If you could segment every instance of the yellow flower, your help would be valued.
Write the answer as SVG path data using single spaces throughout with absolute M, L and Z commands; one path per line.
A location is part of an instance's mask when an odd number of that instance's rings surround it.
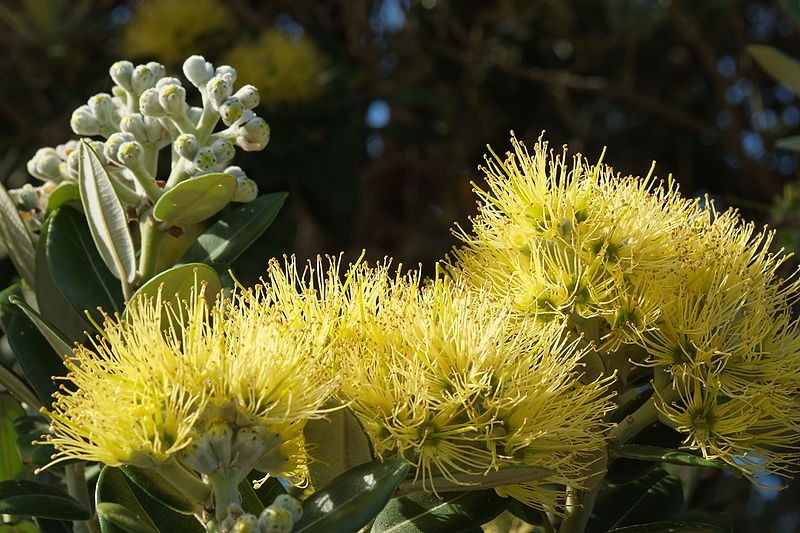
M 125 27 L 122 40 L 122 47 L 126 54 L 133 57 L 147 57 L 154 58 L 168 66 L 178 64 L 190 55 L 203 52 L 204 47 L 208 47 L 209 39 L 216 39 L 233 27 L 233 19 L 224 4 L 218 0 L 143 0 L 135 4 L 132 17 Z
M 310 38 L 304 35 L 297 38 L 292 38 L 277 30 L 266 30 L 254 41 L 244 41 L 231 48 L 224 56 L 224 62 L 236 66 L 239 78 L 242 82 L 252 84 L 260 89 L 262 102 L 276 104 L 294 104 L 310 100 L 321 94 L 324 89 L 323 77 L 328 61 Z
M 558 325 L 516 318 L 507 306 L 487 292 L 473 291 L 440 277 L 420 288 L 418 272 L 406 276 L 392 275 L 387 264 L 375 269 L 359 267 L 347 275 L 347 299 L 350 304 L 341 318 L 352 326 L 342 345 L 343 396 L 362 423 L 378 456 L 402 456 L 414 464 L 416 478 L 424 489 L 436 491 L 481 482 L 485 474 L 513 466 L 541 467 L 540 479 L 498 487 L 498 492 L 516 496 L 534 506 L 553 508 L 556 494 L 545 487 L 552 483 L 579 487 L 585 476 L 584 467 L 604 452 L 603 417 L 609 409 L 607 379 L 580 383 L 582 350 L 565 340 Z M 373 288 L 386 287 L 377 294 Z

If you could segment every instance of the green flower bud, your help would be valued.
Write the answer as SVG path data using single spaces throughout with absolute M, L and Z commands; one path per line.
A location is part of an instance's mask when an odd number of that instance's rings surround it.
M 131 142 L 126 142 L 120 145 L 117 155 L 117 159 L 124 165 L 130 168 L 134 168 L 142 164 L 144 154 L 144 150 L 141 144 L 136 141 L 129 141 Z
M 131 84 L 132 90 L 135 95 L 139 95 L 148 89 L 154 87 L 155 83 L 158 78 L 154 72 L 151 69 L 144 65 L 139 65 L 134 68 L 131 77 Z
M 133 91 L 132 80 L 132 76 L 134 69 L 133 64 L 129 61 L 117 61 L 110 67 L 109 72 L 110 75 L 115 84 L 127 91 Z
M 211 145 L 211 149 L 218 163 L 226 163 L 235 157 L 235 147 L 228 139 L 218 139 Z
M 38 149 L 33 158 L 27 162 L 27 169 L 30 175 L 38 179 L 45 181 L 62 181 L 62 176 L 61 169 L 62 159 L 55 149 L 49 147 Z
M 239 428 L 234 439 L 233 444 L 232 452 L 236 462 L 235 466 L 246 472 L 251 470 L 252 466 L 265 451 L 263 436 L 264 432 L 262 428 L 252 426 Z
M 260 117 L 254 117 L 246 122 L 240 127 L 239 134 L 236 138 L 236 144 L 246 151 L 259 151 L 266 147 L 269 141 L 270 135 L 270 129 L 267 123 Z
M 199 145 L 196 136 L 192 134 L 182 134 L 177 137 L 173 143 L 173 146 L 176 152 L 182 157 L 189 160 L 193 160 L 197 153 L 199 148 Z
M 168 115 L 174 117 L 183 114 L 187 110 L 186 97 L 186 90 L 180 85 L 167 84 L 158 89 L 158 100 L 162 107 Z
M 291 512 L 279 507 L 269 506 L 263 510 L 258 519 L 258 523 L 261 529 L 262 533 L 290 533 L 294 524 Z
M 222 418 L 216 417 L 210 420 L 207 424 L 204 436 L 208 441 L 217 459 L 218 465 L 225 467 L 230 465 L 232 458 L 232 447 L 233 431 L 229 423 Z
M 232 83 L 219 76 L 215 76 L 210 79 L 206 85 L 206 89 L 210 100 L 214 108 L 218 108 L 221 103 L 231 96 L 232 92 Z
M 133 134 L 126 132 L 118 132 L 110 135 L 104 144 L 102 152 L 107 159 L 114 161 L 119 162 L 118 153 L 123 143 L 132 142 L 136 140 Z
M 200 436 L 179 452 L 179 460 L 186 466 L 199 473 L 208 475 L 218 470 L 220 466 L 216 455 L 205 436 Z
M 159 101 L 159 91 L 153 88 L 149 88 L 142 92 L 139 98 L 139 107 L 142 114 L 146 116 L 155 117 L 166 117 L 166 112 Z
M 260 95 L 258 90 L 255 86 L 247 84 L 236 91 L 233 96 L 241 100 L 246 109 L 252 109 L 259 105 Z
M 234 525 L 232 531 L 234 533 L 260 533 L 260 526 L 257 517 L 249 513 L 241 516 Z
M 98 135 L 100 132 L 100 124 L 89 107 L 88 105 L 82 105 L 73 112 L 70 121 L 70 125 L 73 131 L 74 132 L 79 135 L 88 136 Z
M 110 125 L 119 121 L 115 120 L 116 110 L 116 106 L 111 96 L 105 93 L 100 93 L 93 96 L 88 100 L 87 105 L 94 115 L 99 124 L 104 125 Z
M 276 497 L 270 507 L 276 507 L 284 509 L 290 512 L 294 522 L 298 522 L 302 516 L 303 510 L 301 501 L 287 494 L 281 494 Z
M 229 126 L 241 118 L 245 109 L 243 102 L 239 99 L 235 97 L 229 97 L 217 107 L 223 122 L 227 126 Z
M 183 63 L 183 72 L 186 78 L 197 88 L 205 88 L 207 83 L 214 76 L 214 70 L 212 64 L 209 62 L 205 61 L 204 57 L 199 55 L 192 55 Z
M 208 147 L 200 147 L 192 160 L 193 164 L 199 171 L 204 172 L 211 170 L 218 163 L 212 150 Z

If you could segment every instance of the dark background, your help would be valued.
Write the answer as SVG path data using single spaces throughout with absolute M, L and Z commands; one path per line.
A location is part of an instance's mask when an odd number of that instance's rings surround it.
M 467 227 L 476 202 L 469 181 L 481 182 L 480 164 L 488 143 L 500 154 L 509 149 L 510 130 L 531 145 L 544 129 L 552 148 L 563 144 L 595 161 L 606 146 L 605 161 L 623 174 L 646 175 L 654 159 L 658 176 L 673 174 L 686 196 L 710 195 L 720 207 L 739 207 L 747 218 L 779 228 L 778 241 L 792 251 L 800 247 L 795 154 L 774 149 L 776 139 L 800 133 L 800 107 L 794 93 L 765 74 L 744 49 L 750 43 L 768 44 L 800 58 L 798 29 L 778 1 L 666 0 L 419 0 L 291 0 L 260 2 L 253 0 L 0 0 L 0 176 L 10 188 L 29 180 L 24 165 L 39 147 L 58 145 L 74 137 L 69 128 L 70 113 L 94 93 L 111 91 L 107 68 L 116 60 L 160 61 L 176 76 L 185 57 L 198 52 L 217 65 L 230 61 L 244 83 L 253 83 L 263 91 L 259 112 L 272 126 L 272 141 L 264 152 L 240 155 L 236 160 L 264 192 L 289 191 L 291 199 L 267 235 L 235 267 L 241 281 L 256 280 L 270 257 L 294 252 L 301 260 L 324 252 L 354 258 L 364 249 L 371 260 L 388 255 L 407 265 L 423 264 L 426 271 L 456 243 L 450 231 L 456 221 Z M 781 492 L 759 490 L 721 474 L 692 481 L 691 511 L 735 525 L 737 531 L 800 531 L 798 485 Z M 5 260 L 0 275 L 9 279 L 13 271 Z

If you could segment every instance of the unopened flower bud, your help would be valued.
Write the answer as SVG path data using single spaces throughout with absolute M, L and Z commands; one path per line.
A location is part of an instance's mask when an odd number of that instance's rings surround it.
M 221 119 L 226 126 L 229 126 L 241 118 L 245 109 L 243 102 L 238 97 L 229 97 L 222 102 L 218 107 Z
M 259 105 L 260 95 L 258 90 L 255 86 L 247 84 L 236 91 L 233 96 L 239 98 L 242 102 L 246 109 L 252 109 Z
M 157 79 L 158 79 L 153 71 L 144 65 L 139 65 L 134 68 L 131 77 L 131 86 L 134 94 L 138 95 L 150 88 L 154 87 Z
M 100 132 L 100 125 L 98 121 L 91 110 L 88 105 L 82 105 L 73 112 L 70 120 L 70 124 L 73 132 L 79 135 L 88 136 L 98 135 Z
M 144 153 L 142 145 L 136 141 L 132 141 L 130 142 L 126 142 L 120 145 L 117 155 L 117 159 L 124 165 L 130 168 L 134 168 L 140 165 L 143 159 Z
M 216 456 L 205 436 L 200 436 L 180 451 L 179 458 L 184 465 L 197 472 L 203 474 L 210 474 L 218 470 L 220 466 Z
M 243 427 L 239 428 L 233 441 L 233 455 L 236 459 L 236 466 L 244 471 L 250 471 L 253 465 L 261 455 L 265 452 L 264 443 L 262 436 L 264 433 L 263 429 L 259 427 Z
M 165 77 L 158 80 L 154 88 L 159 89 L 168 85 L 174 85 L 182 87 L 182 83 L 178 78 L 172 77 Z
M 133 64 L 129 61 L 117 61 L 110 67 L 109 72 L 110 75 L 115 84 L 127 91 L 133 91 L 132 80 L 132 76 L 134 69 Z
M 34 187 L 30 183 L 26 183 L 20 188 L 8 190 L 8 193 L 12 200 L 21 211 L 30 211 L 40 209 L 40 196 L 42 193 L 42 189 L 38 187 Z
M 226 99 L 232 95 L 232 83 L 219 76 L 215 76 L 210 79 L 206 86 L 209 98 L 213 106 L 216 108 Z
M 259 151 L 266 147 L 269 141 L 270 135 L 270 128 L 263 118 L 259 117 L 255 117 L 245 123 L 240 127 L 239 134 L 236 138 L 236 144 L 246 151 Z
M 276 507 L 284 509 L 290 512 L 294 522 L 297 522 L 301 519 L 303 511 L 302 504 L 299 500 L 287 494 L 282 494 L 277 496 L 273 502 L 269 507 Z
M 199 145 L 196 136 L 192 134 L 182 134 L 177 137 L 173 143 L 173 146 L 176 152 L 182 157 L 189 160 L 193 160 L 197 153 L 199 148 Z
M 205 437 L 208 441 L 215 455 L 220 466 L 226 467 L 231 464 L 232 456 L 232 445 L 233 431 L 229 423 L 222 418 L 216 417 L 208 421 L 206 426 Z
M 66 161 L 66 171 L 69 178 L 74 181 L 78 180 L 80 161 L 77 150 L 76 150 L 68 154 Z
M 159 102 L 169 117 L 170 116 L 174 117 L 184 113 L 187 106 L 186 101 L 186 91 L 182 86 L 169 84 L 158 89 L 159 98 Z
M 166 74 L 166 70 L 163 64 L 153 61 L 146 63 L 146 66 L 153 74 L 156 80 L 163 78 Z
M 226 163 L 235 157 L 235 147 L 228 139 L 218 139 L 210 147 L 218 163 Z
M 118 162 L 120 162 L 117 156 L 121 146 L 125 143 L 135 141 L 134 135 L 128 132 L 118 132 L 111 135 L 104 144 L 103 153 L 107 159 Z
M 106 166 L 108 163 L 108 159 L 105 154 L 106 142 L 95 140 L 87 140 L 88 148 L 96 155 L 99 161 L 102 166 Z
M 292 514 L 283 508 L 270 506 L 263 510 L 258 520 L 262 533 L 290 533 L 294 524 Z
M 254 181 L 246 177 L 237 177 L 237 187 L 232 198 L 232 202 L 247 203 L 255 200 L 258 195 L 258 186 Z
M 160 136 L 162 129 L 156 120 L 150 117 L 144 117 L 139 113 L 133 113 L 123 116 L 120 122 L 120 127 L 121 131 L 131 133 L 140 143 L 151 143 L 156 141 Z M 154 128 L 154 123 L 157 128 Z
M 241 516 L 235 523 L 232 530 L 233 533 L 261 533 L 260 524 L 259 526 L 258 518 L 254 515 L 248 513 Z
M 197 88 L 204 88 L 214 74 L 212 63 L 205 61 L 204 57 L 199 55 L 192 55 L 183 63 L 183 72 L 187 79 Z
M 237 78 L 237 71 L 232 67 L 228 65 L 220 65 L 215 71 L 215 75 L 228 81 L 232 88 Z
M 34 156 L 27 164 L 27 169 L 31 176 L 44 181 L 61 181 L 62 178 L 60 166 L 62 161 L 55 149 L 49 147 L 38 149 Z
M 112 98 L 109 94 L 104 93 L 100 93 L 89 98 L 87 104 L 94 115 L 99 124 L 104 125 L 114 123 L 114 112 L 116 111 L 116 107 Z
M 139 98 L 139 107 L 142 114 L 146 116 L 155 117 L 166 117 L 166 112 L 159 101 L 159 91 L 154 88 L 150 88 L 142 92 Z
M 199 171 L 204 172 L 208 171 L 218 163 L 214 154 L 210 147 L 200 147 L 192 160 L 193 164 Z

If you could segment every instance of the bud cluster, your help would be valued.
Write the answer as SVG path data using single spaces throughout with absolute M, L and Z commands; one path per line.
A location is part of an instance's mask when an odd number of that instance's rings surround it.
M 281 494 L 257 516 L 245 512 L 239 504 L 233 503 L 228 506 L 225 518 L 221 522 L 219 526 L 219 533 L 290 533 L 302 516 L 303 511 L 301 502 L 287 494 Z

